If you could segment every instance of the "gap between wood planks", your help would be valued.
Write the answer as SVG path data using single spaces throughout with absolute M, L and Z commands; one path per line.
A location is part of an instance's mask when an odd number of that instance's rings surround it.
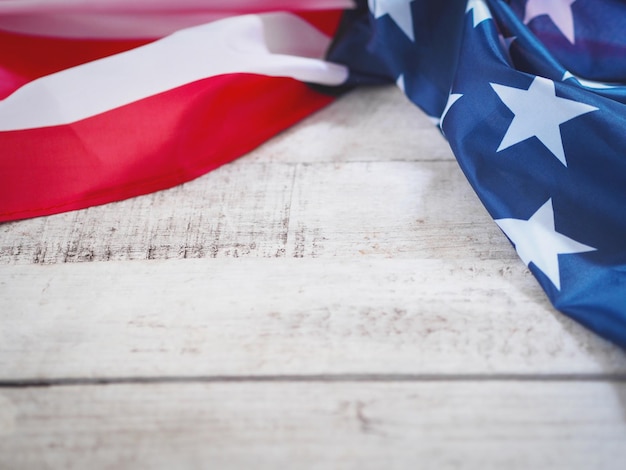
M 78 377 L 74 378 L 30 379 L 20 379 L 0 380 L 0 388 L 28 388 L 62 386 L 92 385 L 147 384 L 190 383 L 249 383 L 314 382 L 318 383 L 385 382 L 533 382 L 626 382 L 626 374 L 604 374 L 600 373 L 582 374 L 575 374 L 564 374 L 413 374 L 339 374 L 261 375 L 170 376 L 120 377 L 86 378 Z

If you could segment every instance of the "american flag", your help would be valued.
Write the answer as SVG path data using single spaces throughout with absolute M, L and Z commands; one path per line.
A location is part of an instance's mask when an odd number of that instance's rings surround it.
M 42 0 L 38 2 L 6 0 L 0 4 L 0 220 L 14 220 L 84 207 L 157 190 L 191 179 L 241 155 L 264 140 L 329 102 L 337 91 L 364 84 L 394 83 L 441 128 L 469 181 L 492 216 L 546 292 L 557 309 L 626 348 L 626 3 L 616 0 L 420 0 L 230 1 L 191 0 L 147 2 Z

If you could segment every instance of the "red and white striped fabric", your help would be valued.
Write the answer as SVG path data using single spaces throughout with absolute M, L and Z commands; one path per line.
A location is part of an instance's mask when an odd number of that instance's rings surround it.
M 0 3 L 0 222 L 44 215 L 115 201 L 169 187 L 199 176 L 247 152 L 275 134 L 328 103 L 332 98 L 312 90 L 304 82 L 339 86 L 348 77 L 345 67 L 322 60 L 343 9 L 352 6 L 349 0 L 232 0 L 227 2 L 211 0 L 5 0 Z

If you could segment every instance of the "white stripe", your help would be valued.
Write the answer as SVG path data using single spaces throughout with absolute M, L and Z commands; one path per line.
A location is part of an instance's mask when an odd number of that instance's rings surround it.
M 180 31 L 168 37 L 142 47 L 43 77 L 23 86 L 0 103 L 0 131 L 17 130 L 68 124 L 207 77 L 232 73 L 253 73 L 294 78 L 303 81 L 327 85 L 338 85 L 344 82 L 348 73 L 344 66 L 327 62 L 321 59 L 331 40 L 299 17 L 286 13 L 271 14 L 239 16 Z

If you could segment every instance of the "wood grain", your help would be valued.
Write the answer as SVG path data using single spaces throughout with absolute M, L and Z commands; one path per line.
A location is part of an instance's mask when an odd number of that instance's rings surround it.
M 626 353 L 557 313 L 467 184 L 443 138 L 424 115 L 393 88 L 357 90 L 239 160 L 188 184 L 147 196 L 60 215 L 0 225 L 0 469 L 91 468 L 316 468 L 621 469 L 626 458 Z
M 0 273 L 0 370 L 3 379 L 74 377 L 102 377 L 349 373 L 478 373 L 482 374 L 503 373 L 625 373 L 626 355 L 554 311 L 526 268 L 503 261 L 370 259 L 271 259 L 243 258 L 71 264 L 48 266 L 1 266 Z
M 585 382 L 547 383 L 519 382 L 432 382 L 406 383 L 255 383 L 81 386 L 0 390 L 0 422 L 2 426 L 0 445 L 0 467 L 26 469 L 65 468 L 162 468 L 349 469 L 412 468 L 437 469 L 621 469 L 626 458 L 626 425 L 624 421 L 625 384 Z
M 321 210 L 354 211 L 350 219 L 353 227 L 336 239 L 339 245 L 346 246 L 346 237 L 369 233 L 379 238 L 390 232 L 398 234 L 379 250 L 375 249 L 377 241 L 355 243 L 351 249 L 385 256 L 390 249 L 420 254 L 422 224 L 429 223 L 436 232 L 429 232 L 431 240 L 448 239 L 455 231 L 459 237 L 451 242 L 456 246 L 461 241 L 467 246 L 500 237 L 501 247 L 507 242 L 487 216 L 454 161 L 449 147 L 432 123 L 395 89 L 363 89 L 349 95 L 243 158 L 185 185 L 130 200 L 43 218 L 0 224 L 0 264 L 49 264 L 71 262 L 176 258 L 300 256 L 322 254 L 308 246 L 317 233 L 340 235 L 335 228 L 315 225 L 323 220 L 305 208 L 320 203 Z M 472 230 L 456 231 L 449 225 L 454 216 L 465 216 L 460 226 L 474 225 Z M 291 221 L 291 200 L 295 193 L 298 219 Z M 325 253 L 335 254 L 341 248 L 328 240 Z M 444 218 L 432 217 L 444 201 L 446 206 Z M 438 256 L 455 248 L 448 246 L 427 256 Z M 349 181 L 351 193 L 342 187 Z M 489 226 L 488 235 L 482 236 L 485 226 Z M 430 201 L 421 200 L 427 193 Z M 287 246 L 288 231 L 292 239 Z M 484 245 L 479 251 L 490 251 Z M 503 249 L 511 257 L 509 247 Z
M 182 258 L 258 256 L 263 257 L 283 256 L 288 227 L 291 195 L 295 168 L 290 165 L 255 165 L 230 165 L 208 175 L 204 178 L 169 190 L 89 209 L 0 225 L 0 263 L 41 264 L 94 261 Z
M 475 196 L 455 162 L 365 162 L 298 164 L 251 164 L 242 161 L 227 166 L 191 183 L 155 194 L 80 211 L 0 225 L 0 264 L 50 264 L 71 262 L 148 259 L 237 257 L 322 257 L 345 256 L 448 258 L 474 256 L 478 259 L 507 259 L 518 263 L 514 250 Z
M 454 161 L 455 157 L 441 134 L 426 115 L 414 105 L 395 86 L 384 87 L 360 88 L 351 92 L 306 120 L 275 137 L 246 156 L 246 161 L 311 163 L 320 162 L 385 161 Z
M 474 257 L 476 261 L 488 259 L 507 259 L 518 264 L 517 255 L 506 238 L 491 219 L 469 186 L 455 162 L 357 162 L 345 164 L 315 164 L 299 167 L 294 186 L 287 243 L 287 254 L 296 257 L 326 257 L 343 256 L 350 257 L 421 258 L 449 259 Z

